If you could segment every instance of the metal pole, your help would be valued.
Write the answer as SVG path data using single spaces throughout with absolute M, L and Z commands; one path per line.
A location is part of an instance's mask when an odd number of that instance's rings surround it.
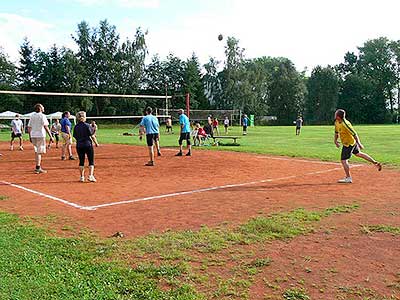
M 190 116 L 190 95 L 188 92 L 186 95 L 186 113 L 189 118 Z

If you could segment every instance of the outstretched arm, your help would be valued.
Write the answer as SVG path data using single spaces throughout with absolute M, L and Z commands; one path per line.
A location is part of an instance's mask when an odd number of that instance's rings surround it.
M 338 136 L 339 136 L 337 132 L 335 132 L 334 139 L 334 143 L 338 149 L 340 146 L 340 145 L 338 141 Z

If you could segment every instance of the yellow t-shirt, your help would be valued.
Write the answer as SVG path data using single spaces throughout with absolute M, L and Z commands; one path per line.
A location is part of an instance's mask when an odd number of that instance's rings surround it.
M 348 120 L 344 119 L 340 122 L 336 120 L 335 123 L 335 133 L 338 133 L 341 141 L 344 146 L 353 146 L 356 142 L 355 138 L 354 138 L 357 134 L 352 125 Z

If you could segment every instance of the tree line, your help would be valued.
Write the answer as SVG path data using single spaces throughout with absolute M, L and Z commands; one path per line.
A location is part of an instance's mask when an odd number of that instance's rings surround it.
M 389 123 L 395 121 L 399 111 L 400 97 L 400 41 L 392 41 L 384 37 L 367 41 L 354 52 L 345 53 L 343 62 L 334 66 L 316 66 L 308 76 L 306 71 L 299 72 L 291 60 L 283 57 L 270 57 L 246 58 L 245 51 L 235 37 L 226 38 L 224 63 L 211 57 L 205 65 L 201 65 L 195 53 L 189 59 L 183 60 L 172 53 L 162 60 L 157 54 L 147 61 L 148 51 L 146 43 L 147 32 L 138 27 L 132 39 L 121 40 L 116 27 L 103 20 L 93 29 L 85 20 L 80 23 L 72 37 L 77 47 L 76 51 L 54 45 L 47 51 L 35 47 L 25 38 L 20 47 L 18 64 L 13 64 L 4 52 L 0 50 L 0 90 L 11 90 L 59 92 L 167 95 L 173 96 L 172 105 L 176 108 L 185 106 L 185 93 L 191 93 L 191 109 L 238 109 L 257 116 L 277 116 L 276 124 L 290 124 L 301 114 L 309 124 L 324 124 L 331 123 L 334 110 L 339 107 L 346 109 L 352 117 L 352 121 L 359 123 Z M 49 112 L 64 110 L 76 111 L 84 110 L 93 115 L 116 115 L 141 114 L 147 105 L 163 108 L 162 102 L 155 100 L 139 100 L 84 97 L 64 98 L 5 95 L 0 95 L 0 111 L 9 110 L 28 112 L 39 98 Z

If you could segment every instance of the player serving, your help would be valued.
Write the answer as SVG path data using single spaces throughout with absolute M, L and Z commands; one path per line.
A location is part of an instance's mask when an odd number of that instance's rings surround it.
M 352 183 L 352 178 L 350 172 L 349 160 L 353 154 L 373 164 L 377 167 L 378 171 L 382 171 L 382 165 L 367 154 L 360 151 L 365 147 L 362 145 L 358 136 L 351 124 L 345 117 L 346 115 L 345 110 L 340 109 L 335 112 L 335 131 L 334 142 L 337 148 L 341 147 L 338 141 L 339 136 L 343 145 L 341 155 L 341 162 L 345 171 L 346 177 L 338 181 L 340 183 Z
M 158 119 L 152 115 L 152 108 L 147 106 L 146 111 L 146 116 L 142 120 L 140 124 L 139 134 L 141 139 L 144 134 L 146 134 L 146 139 L 149 151 L 149 158 L 150 158 L 149 162 L 144 165 L 147 166 L 155 166 L 154 157 L 154 143 L 157 148 L 157 152 L 158 156 L 161 156 L 159 141 L 159 127 L 160 127 Z

